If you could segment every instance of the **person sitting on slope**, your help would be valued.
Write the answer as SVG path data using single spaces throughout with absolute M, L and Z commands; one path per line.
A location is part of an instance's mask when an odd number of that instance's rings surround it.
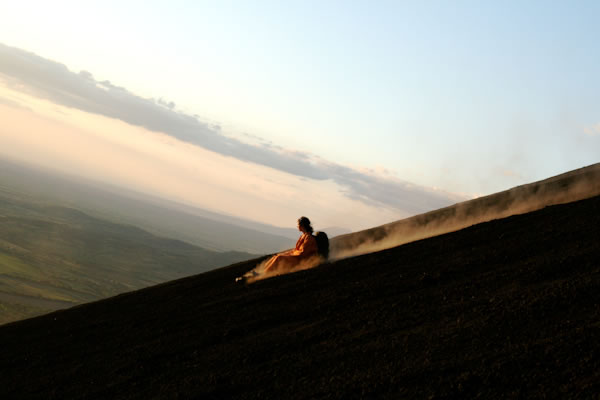
M 302 234 L 298 240 L 294 249 L 275 255 L 265 264 L 264 271 L 266 273 L 274 273 L 287 272 L 299 266 L 304 261 L 306 261 L 312 257 L 317 255 L 318 251 L 317 242 L 314 236 L 312 235 L 313 231 L 310 220 L 304 216 L 298 219 L 298 230 L 302 232 Z

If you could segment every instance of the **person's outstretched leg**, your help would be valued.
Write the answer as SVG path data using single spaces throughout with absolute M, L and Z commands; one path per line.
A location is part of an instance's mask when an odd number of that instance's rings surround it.
M 299 259 L 297 256 L 289 255 L 277 255 L 270 260 L 265 267 L 265 273 L 272 273 L 276 272 L 279 273 L 291 270 L 299 261 Z
M 276 271 L 280 268 L 281 260 L 282 262 L 282 257 L 281 255 L 277 255 L 275 256 L 274 256 L 269 260 L 265 266 L 264 271 L 266 273 L 271 273 Z

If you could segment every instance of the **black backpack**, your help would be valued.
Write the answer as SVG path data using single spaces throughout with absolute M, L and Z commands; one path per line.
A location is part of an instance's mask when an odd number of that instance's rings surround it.
M 329 240 L 327 234 L 324 232 L 319 231 L 315 233 L 316 243 L 317 241 L 318 254 L 326 260 L 328 258 L 329 254 Z

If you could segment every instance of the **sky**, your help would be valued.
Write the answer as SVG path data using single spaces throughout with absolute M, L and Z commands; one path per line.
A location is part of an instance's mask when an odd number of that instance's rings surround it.
M 600 161 L 600 57 L 598 18 L 600 3 L 593 1 L 548 2 L 494 1 L 255 1 L 104 1 L 13 2 L 3 5 L 0 20 L 0 155 L 34 162 L 41 165 L 159 195 L 204 208 L 279 226 L 293 226 L 299 215 L 309 215 L 318 226 L 338 226 L 354 230 L 374 226 L 541 179 Z

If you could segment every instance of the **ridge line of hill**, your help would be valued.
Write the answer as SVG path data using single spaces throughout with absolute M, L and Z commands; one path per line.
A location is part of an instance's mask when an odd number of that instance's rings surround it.
M 338 236 L 331 240 L 331 250 L 332 258 L 339 259 L 389 248 L 413 241 L 459 230 L 472 225 L 517 214 L 528 213 L 551 205 L 567 203 L 600 195 L 600 162 L 592 165 L 574 170 L 532 183 L 522 185 L 503 191 L 463 202 L 436 210 L 361 231 Z

